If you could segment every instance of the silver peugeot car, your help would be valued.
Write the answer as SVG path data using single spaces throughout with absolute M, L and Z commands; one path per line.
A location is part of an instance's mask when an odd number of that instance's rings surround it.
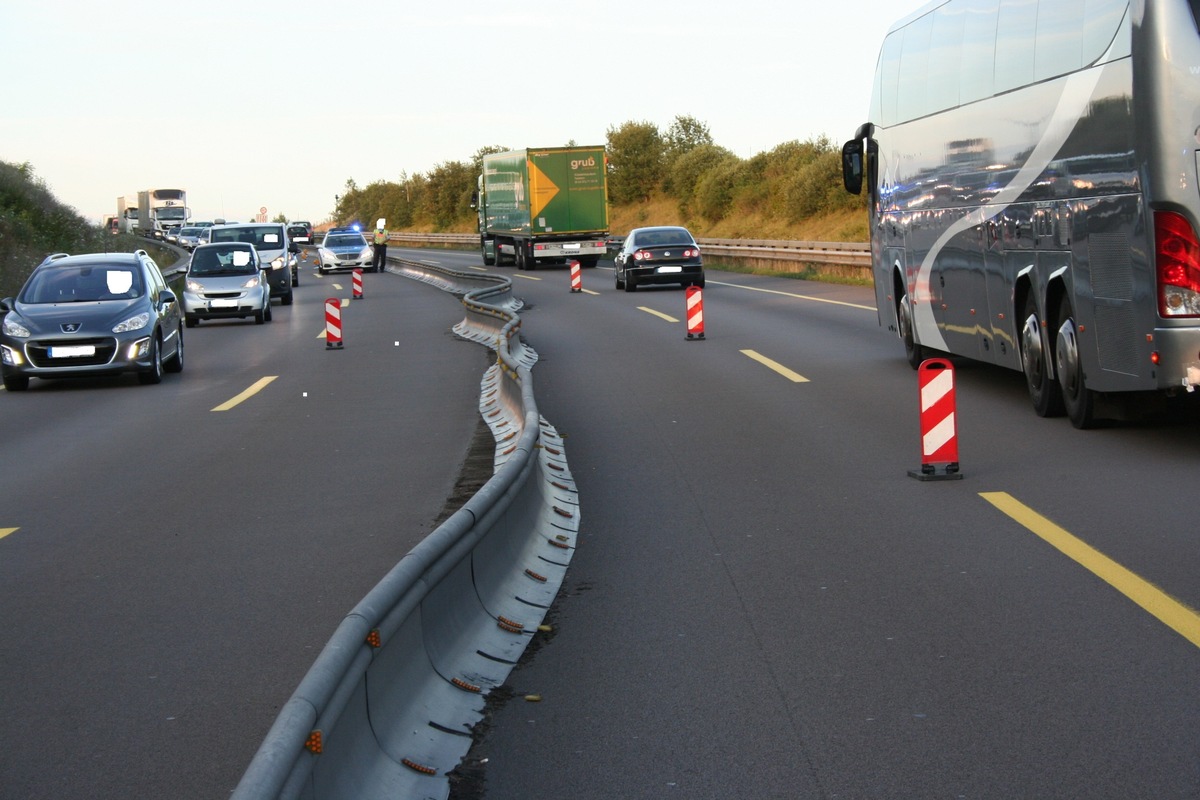
M 271 320 L 270 286 L 265 268 L 254 245 L 246 242 L 231 241 L 199 245 L 193 251 L 185 278 L 183 297 L 184 320 L 187 327 L 195 327 L 201 319 L 252 318 L 257 325 Z
M 136 373 L 143 384 L 161 383 L 163 372 L 182 372 L 184 362 L 183 323 L 177 296 L 168 287 L 156 263 L 143 249 L 133 253 L 54 254 L 34 269 L 17 296 L 0 300 L 0 313 L 4 313 L 0 335 L 0 365 L 5 389 L 11 392 L 27 390 L 31 378 L 59 378 Z

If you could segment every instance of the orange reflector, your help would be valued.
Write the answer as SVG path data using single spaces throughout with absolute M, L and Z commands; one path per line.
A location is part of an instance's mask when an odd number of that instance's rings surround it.
M 468 692 L 477 693 L 481 692 L 481 687 L 475 685 L 458 678 L 454 678 L 450 681 L 455 686 Z
M 537 581 L 542 582 L 546 582 L 547 578 L 529 569 L 525 569 L 525 574 L 531 578 Z
M 435 768 L 419 764 L 409 759 L 405 758 L 402 760 L 402 764 L 420 773 L 428 775 L 436 775 L 437 773 Z
M 374 629 L 366 636 L 366 643 L 367 643 L 374 648 L 381 648 L 381 637 L 378 629 Z
M 1151 353 L 1151 357 L 1150 359 L 1152 363 L 1156 365 L 1160 363 L 1160 357 L 1159 352 L 1155 351 Z
M 315 754 L 322 754 L 322 732 L 319 730 L 313 730 L 310 734 L 305 743 L 306 749 Z

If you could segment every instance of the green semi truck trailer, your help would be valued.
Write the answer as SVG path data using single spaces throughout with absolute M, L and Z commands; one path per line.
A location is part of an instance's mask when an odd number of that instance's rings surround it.
M 476 200 L 483 260 L 486 265 L 514 263 L 521 269 L 535 269 L 541 265 L 564 264 L 576 259 L 584 267 L 594 266 L 605 251 L 608 226 L 607 177 L 604 146 L 581 147 L 531 148 L 484 155 Z

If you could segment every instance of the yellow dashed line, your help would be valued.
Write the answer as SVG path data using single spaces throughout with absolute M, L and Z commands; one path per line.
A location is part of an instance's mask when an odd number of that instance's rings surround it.
M 269 384 L 275 380 L 278 376 L 267 376 L 256 382 L 244 391 L 226 402 L 212 409 L 212 411 L 225 411 L 231 409 L 259 392 Z
M 740 352 L 750 358 L 766 366 L 786 378 L 797 383 L 810 382 L 808 379 L 773 360 L 762 355 L 753 350 L 741 350 Z
M 1008 516 L 1112 586 L 1161 622 L 1178 633 L 1194 645 L 1200 648 L 1200 614 L 1158 588 L 1004 492 L 984 492 L 979 495 Z
M 644 306 L 639 306 L 638 309 L 672 323 L 678 323 L 680 320 L 666 314 Z
M 10 528 L 0 528 L 0 540 L 11 534 L 15 532 L 20 529 L 17 527 Z

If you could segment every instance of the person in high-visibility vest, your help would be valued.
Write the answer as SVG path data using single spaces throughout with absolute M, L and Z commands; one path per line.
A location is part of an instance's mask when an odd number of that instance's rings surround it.
M 386 256 L 387 244 L 389 233 L 381 224 L 374 232 L 373 241 L 373 256 L 372 271 L 377 273 L 382 272 L 386 264 Z

